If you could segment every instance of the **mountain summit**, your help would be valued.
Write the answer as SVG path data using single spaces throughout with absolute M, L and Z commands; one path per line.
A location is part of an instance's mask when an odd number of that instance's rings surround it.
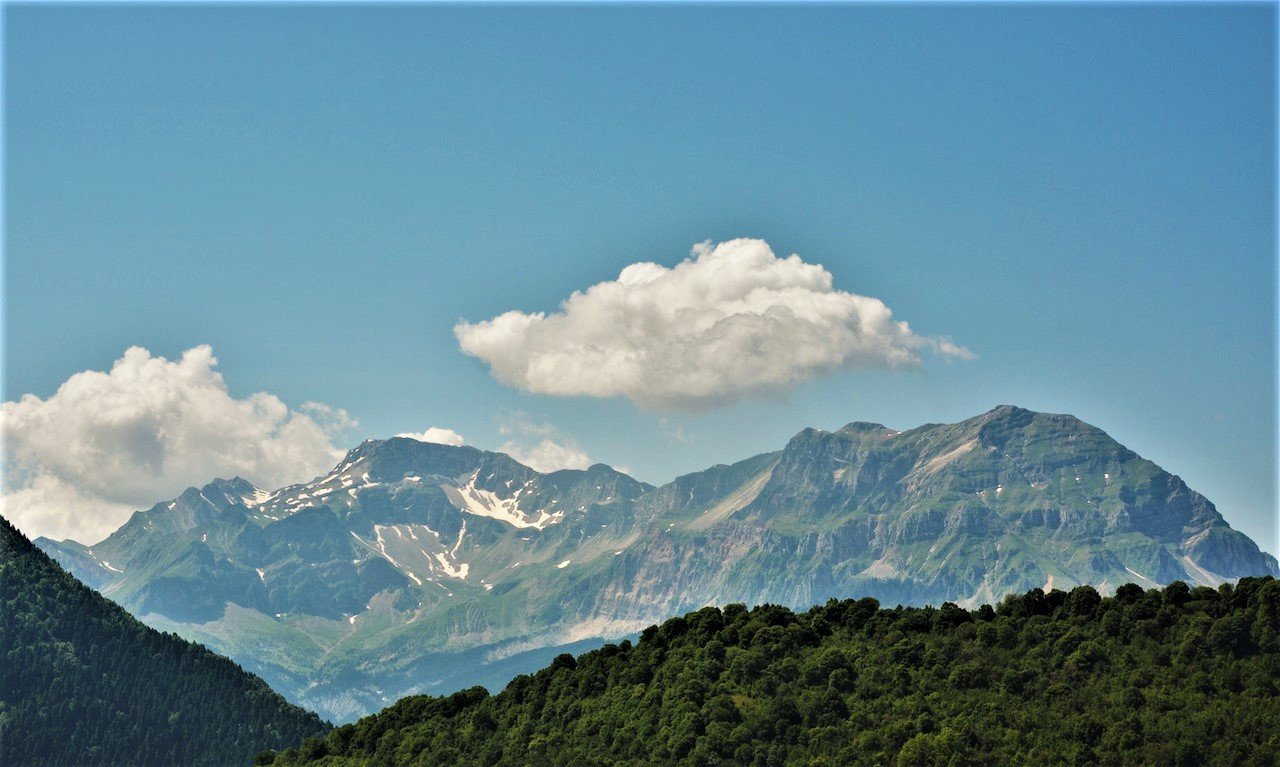
M 871 596 L 903 604 L 995 602 L 1007 593 L 1090 584 L 1107 593 L 1127 581 L 1148 587 L 1181 580 L 1210 586 L 1250 575 L 1280 575 L 1276 560 L 1226 523 L 1210 502 L 1173 476 L 1077 418 L 1002 406 L 968 420 L 900 431 L 858 421 L 833 432 L 805 428 L 781 450 L 684 476 L 656 489 L 600 463 L 587 469 L 540 473 L 503 454 L 400 438 L 362 443 L 322 478 L 268 492 L 238 479 L 217 481 L 136 514 L 113 535 L 95 546 L 37 541 L 75 573 L 152 624 L 211 645 L 263 676 L 289 697 L 340 720 L 373 710 L 407 693 L 447 691 L 478 683 L 495 686 L 550 659 L 564 647 L 627 635 L 666 617 L 710 604 L 771 602 L 801 608 L 835 597 Z

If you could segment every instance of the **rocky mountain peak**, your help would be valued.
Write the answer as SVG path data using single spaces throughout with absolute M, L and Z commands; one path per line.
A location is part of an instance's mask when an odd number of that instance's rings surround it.
M 1012 404 L 999 404 L 983 415 L 990 418 L 1001 418 L 1014 417 L 1029 414 L 1034 416 L 1035 412 Z
M 211 502 L 220 505 L 230 505 L 236 503 L 243 503 L 250 505 L 266 493 L 252 483 L 238 475 L 228 479 L 215 479 L 201 488 L 199 492 Z
M 847 424 L 837 431 L 837 433 L 844 434 L 857 434 L 887 432 L 894 432 L 882 424 L 872 422 L 856 421 Z

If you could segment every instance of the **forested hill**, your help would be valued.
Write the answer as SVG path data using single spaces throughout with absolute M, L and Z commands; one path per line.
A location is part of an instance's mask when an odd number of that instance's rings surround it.
M 386 710 L 274 756 L 276 765 L 574 765 L 902 765 L 1173 765 L 1274 766 L 1280 744 L 1280 583 L 1270 578 L 1245 578 L 1235 586 L 1189 588 L 1180 581 L 1150 592 L 1129 583 L 1104 600 L 1089 586 L 1045 594 L 1040 589 L 970 612 L 946 603 L 941 609 L 881 609 L 874 599 L 833 602 L 799 615 L 777 606 L 706 608 L 646 630 L 638 644 L 610 645 L 575 659 L 565 654 L 536 675 L 517 677 L 503 693 L 490 697 L 481 687 L 444 697 L 408 697 Z
M 7 520 L 0 519 L 0 745 L 0 763 L 6 767 L 120 765 L 133 767 L 246 765 L 261 750 L 296 742 L 329 729 L 315 714 L 287 703 L 261 680 L 201 646 L 146 627 L 111 602 L 77 581 L 30 543 Z

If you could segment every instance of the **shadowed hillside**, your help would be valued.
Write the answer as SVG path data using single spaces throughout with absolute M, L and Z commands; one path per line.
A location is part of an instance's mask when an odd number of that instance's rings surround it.
M 0 762 L 7 767 L 117 765 L 168 767 L 174 765 L 219 767 L 246 764 L 256 752 L 327 731 L 328 727 L 314 714 L 289 704 L 258 678 L 203 647 L 144 626 L 119 607 L 77 581 L 36 548 L 6 520 L 0 519 L 0 647 L 4 652 L 0 704 Z

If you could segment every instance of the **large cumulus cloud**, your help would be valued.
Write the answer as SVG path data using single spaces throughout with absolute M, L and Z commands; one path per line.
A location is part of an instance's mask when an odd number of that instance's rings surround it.
M 641 407 L 655 409 L 691 409 L 726 404 L 755 393 L 778 391 L 841 368 L 862 367 L 894 368 L 918 365 L 924 349 L 946 357 L 969 358 L 971 353 L 945 339 L 917 335 L 880 300 L 834 289 L 831 274 L 820 265 L 803 262 L 797 254 L 780 259 L 763 240 L 741 239 L 695 246 L 690 258 L 670 269 L 648 261 L 627 266 L 616 279 L 573 294 L 553 314 L 510 311 L 480 323 L 461 322 L 453 329 L 462 351 L 487 363 L 495 379 L 529 392 L 599 397 L 626 396 Z
M 71 375 L 48 400 L 30 394 L 0 406 L 4 453 L 4 515 L 27 534 L 94 542 L 122 524 L 131 512 L 215 478 L 238 474 L 263 487 L 272 488 L 319 475 L 341 457 L 331 438 L 354 424 L 344 411 L 310 402 L 293 411 L 276 396 L 261 392 L 238 399 L 230 395 L 210 346 L 190 348 L 176 362 L 154 356 L 141 347 L 129 348 L 108 372 L 86 371 Z

